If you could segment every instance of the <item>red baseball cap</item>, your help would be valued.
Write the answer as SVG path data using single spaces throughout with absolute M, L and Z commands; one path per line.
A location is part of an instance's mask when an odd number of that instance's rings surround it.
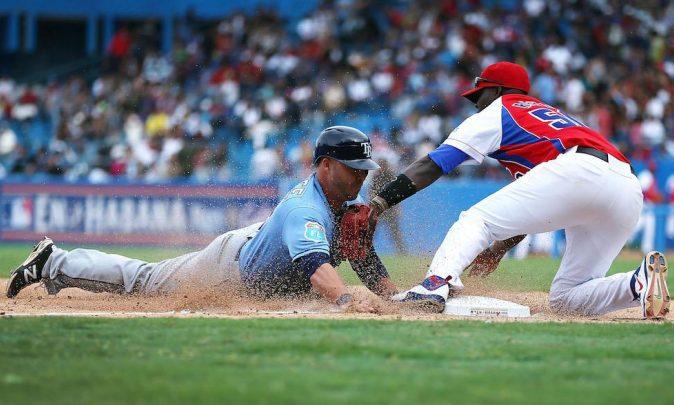
M 479 76 L 474 79 L 474 87 L 460 95 L 470 100 L 472 103 L 476 103 L 480 93 L 484 88 L 495 87 L 500 87 L 516 89 L 529 93 L 530 87 L 530 83 L 527 71 L 520 65 L 513 63 L 504 61 L 500 61 L 486 67 Z

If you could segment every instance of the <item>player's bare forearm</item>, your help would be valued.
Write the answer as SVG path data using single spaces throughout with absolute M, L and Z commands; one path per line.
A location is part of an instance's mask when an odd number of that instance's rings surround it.
M 502 256 L 511 249 L 524 239 L 527 235 L 519 235 L 505 240 L 499 241 L 495 241 L 489 249 L 493 251 L 496 254 Z
M 420 158 L 408 166 L 403 172 L 414 184 L 416 187 L 416 191 L 420 191 L 440 178 L 443 174 L 442 169 L 431 159 L 427 155 L 421 158 Z
M 333 266 L 327 263 L 321 265 L 311 277 L 310 280 L 313 287 L 317 292 L 331 302 L 337 304 L 343 311 L 349 311 L 367 313 L 376 311 L 368 300 L 354 299 L 351 295 L 347 293 L 346 287 L 344 283 Z
M 324 263 L 318 268 L 310 278 L 311 285 L 317 292 L 331 302 L 335 302 L 343 295 L 347 293 L 346 287 L 344 283 L 334 267 L 328 263 Z
M 397 293 L 397 288 L 393 282 L 391 281 L 389 277 L 384 277 L 379 280 L 379 282 L 373 287 L 372 291 L 376 294 L 382 297 L 389 297 Z
M 497 269 L 498 266 L 505 253 L 519 243 L 526 235 L 520 235 L 501 241 L 496 241 L 489 247 L 479 254 L 473 261 L 469 267 L 469 274 L 472 276 L 487 276 Z

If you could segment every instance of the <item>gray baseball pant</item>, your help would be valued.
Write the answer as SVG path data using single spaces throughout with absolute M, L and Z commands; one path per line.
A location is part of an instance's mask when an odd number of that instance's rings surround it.
M 154 263 L 89 249 L 76 249 L 68 251 L 55 247 L 43 268 L 42 277 L 49 293 L 54 294 L 64 288 L 75 287 L 94 292 L 104 292 L 158 294 L 182 292 L 193 288 L 202 289 L 215 289 L 241 282 L 238 263 L 238 254 L 242 246 L 257 233 L 263 223 L 257 223 L 247 227 L 231 231 L 219 236 L 203 250 Z

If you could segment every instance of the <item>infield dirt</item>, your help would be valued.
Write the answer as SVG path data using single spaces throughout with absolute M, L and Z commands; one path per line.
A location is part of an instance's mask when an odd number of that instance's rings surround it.
M 446 320 L 463 318 L 437 314 L 425 313 L 382 300 L 361 286 L 348 287 L 358 300 L 370 300 L 376 310 L 372 313 L 361 313 L 341 312 L 334 306 L 318 298 L 308 298 L 300 300 L 269 299 L 261 301 L 229 292 L 189 291 L 181 295 L 163 296 L 121 295 L 106 293 L 92 293 L 76 289 L 64 289 L 57 295 L 51 296 L 39 285 L 27 287 L 15 298 L 0 297 L 0 316 L 41 316 L 45 315 L 119 317 L 194 317 L 257 318 L 261 317 L 280 318 L 374 319 L 391 320 Z M 507 300 L 530 307 L 533 317 L 516 319 L 498 318 L 468 318 L 485 320 L 529 322 L 649 322 L 642 319 L 638 307 L 603 315 L 587 317 L 553 313 L 548 306 L 548 294 L 541 292 L 525 292 L 499 291 L 487 288 L 477 279 L 471 279 L 462 293 L 468 295 L 479 295 Z M 0 280 L 0 285 L 4 293 L 6 280 Z M 671 316 L 660 322 L 671 322 Z

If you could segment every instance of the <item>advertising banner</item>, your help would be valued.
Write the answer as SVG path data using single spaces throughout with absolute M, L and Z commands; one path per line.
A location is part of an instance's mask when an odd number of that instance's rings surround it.
M 0 183 L 0 240 L 34 242 L 47 235 L 60 243 L 180 246 L 203 246 L 222 233 L 249 225 L 267 218 L 287 187 L 274 184 L 256 185 L 220 185 L 206 186 L 184 185 L 117 185 Z M 458 218 L 461 212 L 504 186 L 504 182 L 446 181 L 435 184 L 425 191 L 403 202 L 400 209 L 392 210 L 381 218 L 374 244 L 380 253 L 411 253 L 417 255 L 432 256 L 441 243 L 448 229 Z M 641 218 L 628 245 L 646 251 L 657 249 L 663 250 L 674 245 L 674 206 L 655 206 L 645 205 Z M 563 251 L 563 234 L 560 233 L 547 250 L 555 257 Z M 398 233 L 402 240 L 398 243 L 391 237 Z
M 263 220 L 270 214 L 278 200 L 278 187 L 274 185 L 222 185 L 204 186 L 182 185 L 125 185 L 19 184 L 6 183 L 0 185 L 0 239 L 8 241 L 36 241 L 46 235 L 61 242 L 87 243 L 179 245 L 203 245 L 219 234 Z

